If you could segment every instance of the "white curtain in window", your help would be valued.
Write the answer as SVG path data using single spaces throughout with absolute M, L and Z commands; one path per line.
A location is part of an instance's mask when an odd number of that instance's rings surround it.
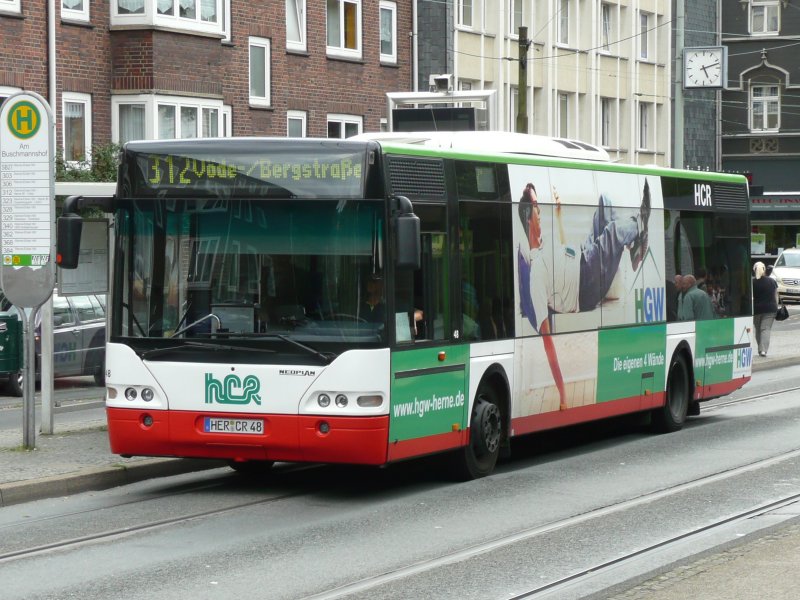
M 171 139 L 176 137 L 176 111 L 175 106 L 169 105 L 158 105 L 158 139 Z
M 261 46 L 250 46 L 250 96 L 260 98 L 266 98 L 266 81 L 265 77 L 266 69 L 266 49 Z
M 119 107 L 119 143 L 122 144 L 128 141 L 145 139 L 145 104 L 121 104 Z
M 67 161 L 76 161 L 83 160 L 86 155 L 86 139 L 85 104 L 76 102 L 66 102 L 64 106 L 64 159 Z
M 120 14 L 140 14 L 144 13 L 144 8 L 145 0 L 117 0 L 118 12 Z
M 80 11 L 84 11 L 83 0 L 62 0 L 62 6 L 67 9 L 71 10 Z
M 386 55 L 394 55 L 393 46 L 393 11 L 387 9 L 381 8 L 380 13 L 380 53 Z
M 201 0 L 201 21 L 215 23 L 217 22 L 217 0 Z
M 179 0 L 179 16 L 183 18 L 192 19 L 196 19 L 196 0 Z
M 198 112 L 196 107 L 181 107 L 181 138 L 196 138 L 197 134 Z
M 158 14 L 165 15 L 174 16 L 174 0 L 157 0 L 157 8 Z
M 216 109 L 203 108 L 202 137 L 217 137 L 219 134 L 219 111 Z

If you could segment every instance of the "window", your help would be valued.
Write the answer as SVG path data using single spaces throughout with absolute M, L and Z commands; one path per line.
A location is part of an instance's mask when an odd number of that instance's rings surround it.
M 650 20 L 651 14 L 640 11 L 640 24 L 639 37 L 640 59 L 649 59 L 649 52 Z
M 750 5 L 750 32 L 753 34 L 770 34 L 779 32 L 779 5 L 778 0 L 753 0 Z
M 457 0 L 458 5 L 457 24 L 463 27 L 471 28 L 473 24 L 473 0 Z
M 222 34 L 229 40 L 229 0 L 112 0 L 111 19 L 111 26 L 149 25 L 160 26 L 190 31 Z M 62 2 L 74 2 L 77 0 L 62 0 Z M 90 0 L 82 0 L 85 4 Z
M 569 138 L 569 94 L 565 93 L 558 93 L 558 121 L 557 126 L 558 136 L 565 138 Z
M 327 53 L 331 55 L 353 58 L 361 58 L 361 0 L 327 0 Z
M 249 43 L 249 70 L 250 92 L 249 101 L 251 105 L 264 106 L 270 106 L 270 40 L 262 38 L 251 37 Z
M 358 116 L 335 114 L 329 114 L 327 120 L 328 138 L 347 138 L 362 133 L 363 121 L 362 117 Z
M 604 52 L 611 52 L 612 20 L 612 6 L 608 4 L 604 3 L 601 6 L 601 33 L 600 31 L 601 49 Z
M 519 108 L 518 104 L 519 98 L 519 88 L 516 86 L 511 86 L 509 92 L 509 107 L 508 114 L 510 119 L 508 131 L 517 131 L 517 122 L 519 114 Z
M 307 115 L 305 111 L 289 110 L 291 111 L 287 111 L 287 137 L 306 137 L 306 129 Z
M 780 123 L 780 102 L 779 87 L 776 85 L 753 85 L 751 88 L 750 116 L 751 120 L 751 130 L 755 131 L 774 130 L 779 129 Z
M 570 0 L 559 0 L 558 23 L 557 43 L 565 45 L 569 44 L 570 14 Z
M 307 47 L 306 42 L 306 0 L 286 0 L 286 45 L 288 50 L 302 51 L 306 51 Z
M 21 12 L 20 0 L 0 0 L 0 13 L 17 13 L 17 14 Z
M 600 98 L 600 142 L 603 147 L 613 147 L 616 143 L 616 103 L 614 99 L 610 98 Z
M 518 36 L 519 32 L 519 28 L 523 25 L 523 5 L 522 0 L 510 0 L 509 13 L 509 34 L 513 36 Z
M 65 161 L 69 163 L 77 163 L 90 160 L 91 144 L 91 95 L 85 94 L 64 92 L 62 98 L 63 132 L 63 156 Z
M 230 43 L 232 41 L 231 24 L 231 0 L 223 0 L 223 8 L 221 12 L 221 28 L 223 36 L 222 42 Z
M 397 38 L 397 15 L 396 3 L 383 0 L 380 3 L 380 58 L 381 62 L 390 63 L 397 63 L 397 46 L 396 42 Z
M 89 0 L 61 0 L 61 15 L 64 19 L 80 21 L 89 21 Z
M 639 103 L 639 148 L 645 150 L 650 149 L 652 144 L 651 141 L 651 117 L 652 105 L 644 102 Z
M 212 137 L 228 136 L 232 135 L 231 120 L 231 106 L 225 106 L 218 100 L 160 95 L 112 96 L 112 140 L 121 144 L 131 140 Z

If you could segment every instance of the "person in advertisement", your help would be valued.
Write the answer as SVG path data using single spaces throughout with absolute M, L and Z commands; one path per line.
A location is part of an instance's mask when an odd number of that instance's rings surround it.
M 570 313 L 590 311 L 597 307 L 606 295 L 617 271 L 625 249 L 629 249 L 633 270 L 638 271 L 647 250 L 648 240 L 648 222 L 651 208 L 649 186 L 646 181 L 640 210 L 631 209 L 620 219 L 606 195 L 602 194 L 592 220 L 591 230 L 579 249 L 567 245 L 563 227 L 561 202 L 557 191 L 553 189 L 556 224 L 559 238 L 556 244 L 544 243 L 537 192 L 534 183 L 528 183 L 523 191 L 518 210 L 528 243 L 527 253 L 520 249 L 518 253 L 521 309 L 535 331 L 541 334 L 546 355 L 560 399 L 560 410 L 568 408 L 562 373 L 554 344 L 550 338 L 551 329 L 549 312 Z

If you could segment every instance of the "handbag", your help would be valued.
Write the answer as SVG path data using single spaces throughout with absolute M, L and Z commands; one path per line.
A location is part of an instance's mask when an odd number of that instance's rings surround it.
M 788 310 L 786 306 L 782 304 L 780 304 L 777 311 L 775 319 L 778 321 L 786 320 L 789 316 Z

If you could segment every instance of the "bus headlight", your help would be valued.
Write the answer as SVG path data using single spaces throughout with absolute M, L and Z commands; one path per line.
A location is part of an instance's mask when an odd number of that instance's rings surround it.
M 341 408 L 345 408 L 348 404 L 348 399 L 346 395 L 342 394 L 338 394 L 335 398 L 335 402 L 337 407 Z
M 147 387 L 142 390 L 141 395 L 142 401 L 143 399 L 146 403 L 152 401 L 154 397 L 154 393 L 152 389 Z
M 330 398 L 327 394 L 323 393 L 320 393 L 317 399 L 317 402 L 320 407 L 325 408 L 329 406 L 330 404 Z
M 137 389 L 130 387 L 125 390 L 125 398 L 129 401 L 134 401 L 136 400 L 138 395 L 136 390 Z

